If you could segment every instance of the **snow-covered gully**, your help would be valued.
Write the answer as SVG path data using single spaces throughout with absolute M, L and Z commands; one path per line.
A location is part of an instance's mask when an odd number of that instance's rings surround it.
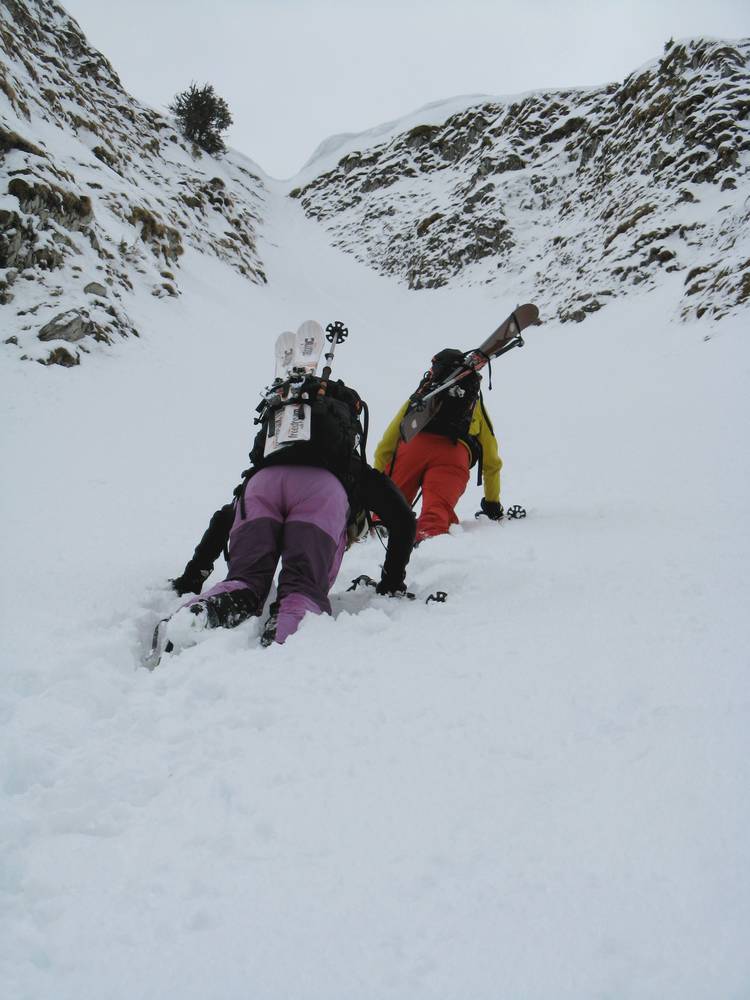
M 163 581 L 180 570 L 211 511 L 226 498 L 244 464 L 256 396 L 268 377 L 274 334 L 305 317 L 346 320 L 352 333 L 336 364 L 371 402 L 374 440 L 437 347 L 474 345 L 514 303 L 479 289 L 408 293 L 331 248 L 294 203 L 276 198 L 265 237 L 269 288 L 253 287 L 208 258 L 192 255 L 181 301 L 142 300 L 142 342 L 117 345 L 74 370 L 19 365 L 3 373 L 10 491 L 2 499 L 7 539 L 4 607 L 2 953 L 8 997 L 450 997 L 739 996 L 747 981 L 747 784 L 746 467 L 743 461 L 748 349 L 737 322 L 716 328 L 666 325 L 671 288 L 616 304 L 573 331 L 549 322 L 496 365 L 489 402 L 505 461 L 503 499 L 527 504 L 526 522 L 476 523 L 477 489 L 469 487 L 456 534 L 426 543 L 413 556 L 408 580 L 419 595 L 447 589 L 447 604 L 395 601 L 345 589 L 351 577 L 378 569 L 377 540 L 352 549 L 334 591 L 335 619 L 311 618 L 284 647 L 259 650 L 256 623 L 213 635 L 151 673 L 138 667 L 149 627 L 170 602 Z
M 748 524 L 747 164 L 742 87 L 748 45 L 699 40 L 679 45 L 614 89 L 527 96 L 492 113 L 527 128 L 531 167 L 503 159 L 503 131 L 490 161 L 473 164 L 476 116 L 450 103 L 347 140 L 334 139 L 295 181 L 278 183 L 239 153 L 197 160 L 163 117 L 126 95 L 112 69 L 53 0 L 12 1 L 0 11 L 13 86 L 0 90 L 2 164 L 16 183 L 0 196 L 3 249 L 19 259 L 0 273 L 2 440 L 2 678 L 0 682 L 0 997 L 15 1000 L 626 1000 L 711 1000 L 748 997 L 750 980 Z M 415 550 L 408 571 L 414 602 L 347 589 L 359 574 L 377 575 L 383 551 L 375 538 L 351 548 L 332 593 L 333 616 L 309 616 L 285 645 L 260 649 L 258 620 L 210 634 L 150 672 L 142 664 L 154 623 L 179 603 L 166 581 L 180 572 L 213 511 L 228 499 L 246 462 L 258 396 L 271 377 L 275 336 L 307 319 L 346 322 L 351 336 L 337 351 L 334 371 L 368 400 L 372 417 L 369 452 L 438 349 L 477 347 L 519 301 L 538 300 L 544 322 L 494 365 L 486 401 L 501 445 L 503 502 L 527 507 L 525 521 L 476 521 L 480 492 L 472 482 L 459 506 L 461 525 Z M 574 137 L 541 132 L 588 128 L 571 110 L 620 94 L 635 136 L 648 148 L 661 120 L 652 92 L 669 104 L 671 79 L 687 110 L 727 99 L 724 146 L 686 150 L 705 177 L 659 188 L 661 173 L 688 170 L 677 147 L 642 173 L 622 168 L 621 220 L 590 187 L 581 229 L 555 215 L 553 184 L 526 200 L 538 151 L 580 188 Z M 440 279 L 452 241 L 475 262 L 442 287 L 417 291 L 398 283 L 417 258 Z M 515 240 L 488 251 L 482 232 L 506 204 Z M 585 264 L 616 264 L 593 308 Z M 648 188 L 658 226 L 625 196 L 635 182 Z M 65 340 L 39 336 L 66 309 L 75 315 Z M 495 178 L 484 203 L 469 195 L 474 168 Z M 589 175 L 619 162 L 608 148 L 591 152 Z M 702 136 L 711 123 L 705 108 L 687 123 Z M 678 146 L 690 130 L 665 118 Z M 557 319 L 580 302 L 581 324 Z M 453 186 L 441 160 L 456 152 Z M 436 589 L 449 593 L 445 604 L 424 601 Z M 99 84 L 77 86 L 86 66 Z

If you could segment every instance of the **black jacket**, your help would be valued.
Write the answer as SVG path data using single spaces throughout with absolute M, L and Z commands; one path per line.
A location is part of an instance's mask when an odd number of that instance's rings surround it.
M 406 569 L 415 540 L 416 526 L 414 513 L 393 481 L 355 456 L 351 472 L 349 495 L 352 521 L 361 510 L 373 511 L 388 530 L 388 542 L 381 578 L 382 589 L 391 592 L 403 589 Z M 227 549 L 230 531 L 234 522 L 236 501 L 225 505 L 214 513 L 206 530 L 181 576 L 173 582 L 179 593 L 200 593 L 203 583 L 212 571 L 216 560 Z

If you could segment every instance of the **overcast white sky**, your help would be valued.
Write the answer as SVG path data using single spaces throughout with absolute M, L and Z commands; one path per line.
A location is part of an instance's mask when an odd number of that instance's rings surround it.
M 191 81 L 210 82 L 229 105 L 235 122 L 227 134 L 227 143 L 254 159 L 270 176 L 289 177 L 299 170 L 320 142 L 332 134 L 360 131 L 405 115 L 426 103 L 465 94 L 512 94 L 539 88 L 596 85 L 618 79 L 660 54 L 667 38 L 701 35 L 735 38 L 750 35 L 750 0 L 414 0 L 117 0 L 62 0 L 94 45 L 106 55 L 133 96 L 163 110 Z

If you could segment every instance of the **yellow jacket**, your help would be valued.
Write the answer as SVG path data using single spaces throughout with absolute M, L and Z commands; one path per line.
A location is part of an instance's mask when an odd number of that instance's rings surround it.
M 482 468 L 484 495 L 488 501 L 500 502 L 500 472 L 502 464 L 498 449 L 498 444 L 491 425 L 485 415 L 481 402 L 476 401 L 469 430 L 469 434 L 478 438 L 482 448 Z M 386 471 L 390 466 L 400 441 L 400 424 L 411 402 L 407 401 L 399 410 L 385 431 L 375 451 L 373 466 L 380 471 Z M 468 444 L 461 442 L 470 452 Z

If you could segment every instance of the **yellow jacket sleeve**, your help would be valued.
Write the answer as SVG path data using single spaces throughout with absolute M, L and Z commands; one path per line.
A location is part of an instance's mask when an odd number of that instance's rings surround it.
M 484 496 L 488 501 L 499 502 L 500 498 L 500 471 L 503 464 L 499 454 L 498 443 L 491 424 L 484 410 L 482 402 L 478 401 L 475 406 L 470 427 L 469 433 L 477 437 L 482 447 L 482 469 Z
M 408 408 L 410 400 L 402 406 L 386 429 L 375 451 L 373 465 L 376 470 L 383 472 L 389 468 L 400 440 L 400 424 Z

